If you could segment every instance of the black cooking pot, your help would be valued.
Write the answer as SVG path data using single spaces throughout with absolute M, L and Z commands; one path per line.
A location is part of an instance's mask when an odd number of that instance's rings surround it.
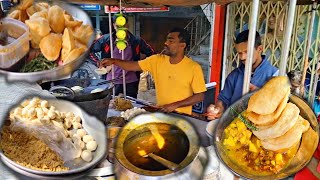
M 76 103 L 81 107 L 89 114 L 95 116 L 99 119 L 105 122 L 107 117 L 108 108 L 112 93 L 113 84 L 108 81 L 100 79 L 88 79 L 71 78 L 67 79 L 47 82 L 40 84 L 41 88 L 49 91 L 59 99 L 65 99 Z M 74 92 L 71 88 L 75 86 L 79 86 L 83 88 L 83 90 L 75 91 Z M 95 93 L 91 93 L 91 91 L 97 89 L 98 88 L 102 91 Z

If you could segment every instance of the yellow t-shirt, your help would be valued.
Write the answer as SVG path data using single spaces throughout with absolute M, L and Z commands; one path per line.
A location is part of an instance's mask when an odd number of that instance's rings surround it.
M 158 105 L 162 105 L 169 104 L 175 102 L 180 101 L 192 96 L 193 94 L 198 93 L 205 92 L 206 88 L 203 73 L 200 65 L 189 58 L 185 56 L 182 61 L 177 64 L 171 64 L 169 60 L 169 56 L 163 55 L 154 55 L 149 57 L 144 60 L 138 61 L 140 68 L 144 71 L 149 71 L 152 75 L 154 79 L 155 83 L 157 101 Z M 191 114 L 192 112 L 192 106 L 187 106 L 176 109 L 176 111 L 184 113 Z

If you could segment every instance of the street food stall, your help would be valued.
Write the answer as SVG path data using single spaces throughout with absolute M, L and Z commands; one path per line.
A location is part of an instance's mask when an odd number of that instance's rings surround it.
M 62 77 L 74 70 L 88 53 L 87 49 L 92 41 L 92 36 L 80 32 L 86 28 L 69 33 L 67 28 L 63 27 L 63 36 L 71 42 L 70 34 L 78 34 L 78 42 L 83 36 L 85 44 L 75 46 L 76 42 L 65 45 L 63 52 L 68 51 L 66 59 L 71 61 L 49 70 L 42 68 L 38 74 L 27 74 L 2 70 L 9 80 L 15 80 L 22 78 L 27 81 L 35 82 L 40 80 L 48 80 L 39 85 L 46 90 L 60 100 L 50 100 L 34 98 L 24 102 L 14 109 L 10 109 L 9 117 L 12 125 L 21 122 L 39 118 L 45 111 L 39 107 L 47 108 L 50 119 L 44 122 L 49 126 L 51 122 L 53 125 L 61 128 L 62 142 L 71 143 L 71 147 L 75 147 L 61 153 L 62 160 L 67 161 L 72 157 L 72 166 L 64 167 L 60 164 L 59 170 L 71 169 L 59 172 L 35 170 L 24 164 L 19 164 L 16 159 L 1 152 L 1 158 L 9 168 L 25 176 L 37 178 L 78 178 L 88 173 L 92 176 L 104 177 L 113 176 L 116 171 L 120 178 L 133 178 L 144 179 L 148 178 L 199 179 L 233 178 L 231 171 L 237 176 L 245 178 L 285 178 L 295 173 L 303 167 L 311 158 L 319 139 L 319 127 L 315 117 L 309 106 L 298 97 L 294 96 L 289 97 L 288 86 L 275 82 L 278 86 L 271 94 L 281 94 L 266 100 L 273 104 L 270 111 L 259 114 L 261 108 L 261 104 L 250 106 L 250 99 L 270 97 L 270 87 L 267 92 L 261 90 L 260 97 L 254 93 L 248 94 L 251 74 L 251 66 L 253 57 L 254 39 L 259 1 L 253 0 L 251 12 L 249 40 L 248 47 L 248 58 L 246 62 L 245 77 L 243 89 L 244 96 L 223 114 L 220 120 L 216 120 L 209 122 L 201 115 L 197 117 L 175 112 L 168 114 L 159 113 L 157 108 L 154 104 L 124 95 L 124 98 L 114 96 L 112 83 L 103 80 L 83 79 L 74 79 L 58 80 L 58 77 Z M 296 111 L 293 118 L 301 123 L 287 123 L 291 126 L 285 126 L 289 118 L 283 118 L 280 123 L 282 133 L 275 137 L 261 138 L 262 146 L 259 141 L 262 136 L 240 115 L 251 108 L 252 115 L 265 120 L 264 115 L 273 114 L 277 108 L 277 114 L 283 112 L 288 100 Z M 235 163 L 231 156 L 225 153 L 229 150 L 237 152 L 232 146 L 236 144 L 247 145 L 239 152 L 253 155 L 247 159 L 256 161 L 258 150 L 271 154 L 269 159 L 263 165 L 268 168 L 260 174 L 253 173 L 245 168 L 257 168 L 257 162 L 254 167 L 247 166 L 244 168 Z M 288 14 L 287 25 L 280 68 L 280 75 L 284 75 L 292 31 L 293 15 L 297 1 L 290 1 Z M 139 0 L 139 2 L 133 1 L 125 1 L 121 6 L 141 5 L 146 6 L 160 5 L 191 6 L 212 2 L 207 0 L 199 1 L 171 1 Z M 286 147 L 280 146 L 278 142 L 270 141 L 274 138 L 280 138 L 293 127 L 300 127 L 294 129 L 306 129 L 299 131 L 292 131 L 296 138 L 289 141 L 294 143 L 293 155 L 289 157 L 275 152 L 282 148 L 286 149 L 292 147 L 292 143 Z M 171 165 L 179 165 L 177 171 L 170 170 L 170 165 L 156 162 L 158 158 L 154 158 L 153 153 L 170 161 Z M 118 1 L 86 1 L 86 3 L 95 3 L 113 5 L 118 5 Z M 73 10 L 70 6 L 70 18 L 74 17 L 74 24 L 83 19 L 77 15 L 82 12 L 71 14 Z M 298 168 L 281 173 L 290 162 L 296 163 Z M 0 170 L 9 176 L 15 176 L 7 167 L 0 164 Z M 71 151 L 77 152 L 70 157 L 62 154 Z M 62 112 L 71 107 L 73 115 Z M 263 124 L 258 127 L 266 131 L 270 128 Z M 76 57 L 70 58 L 69 54 L 75 49 L 79 49 L 73 53 Z M 54 37 L 48 42 L 59 41 L 59 37 Z M 6 145 L 1 144 L 1 149 L 7 153 Z M 55 60 L 49 52 L 45 58 Z M 261 147 L 275 147 L 265 151 Z M 300 153 L 306 149 L 311 150 L 306 154 Z M 236 139 L 237 131 L 243 136 Z M 306 134 L 310 136 L 311 141 L 306 140 Z M 47 139 L 54 138 L 45 133 Z M 92 26 L 88 20 L 85 25 Z M 218 1 L 222 3 L 229 3 L 229 1 Z M 8 138 L 2 133 L 2 139 Z M 251 139 L 253 133 L 257 139 Z M 81 160 L 76 162 L 75 157 Z M 83 1 L 71 1 L 83 3 Z M 37 39 L 33 39 L 35 45 Z M 72 121 L 68 118 L 72 116 Z M 58 117 L 59 121 L 54 120 Z M 17 18 L 21 18 L 21 14 Z M 272 168 L 270 164 L 274 164 Z

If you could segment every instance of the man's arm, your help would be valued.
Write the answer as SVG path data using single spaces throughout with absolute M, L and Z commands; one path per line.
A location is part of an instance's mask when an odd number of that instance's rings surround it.
M 142 70 L 137 61 L 128 61 L 112 58 L 105 58 L 105 60 L 104 58 L 100 64 L 100 67 L 104 67 L 109 66 L 113 64 L 120 67 L 125 70 L 128 71 L 140 71 Z
M 188 106 L 193 105 L 204 100 L 204 92 L 195 94 L 194 95 L 183 100 L 161 106 L 160 107 L 162 111 L 167 112 L 171 112 L 178 108 Z
M 104 43 L 105 44 L 108 46 L 109 46 L 108 43 L 109 39 L 109 35 L 103 35 L 103 36 L 96 40 L 94 42 L 91 46 L 90 48 L 89 59 L 91 61 L 96 64 L 97 64 L 97 66 L 99 65 L 99 61 L 100 61 L 99 57 L 97 57 L 96 53 L 99 52 L 101 52 L 103 48 Z

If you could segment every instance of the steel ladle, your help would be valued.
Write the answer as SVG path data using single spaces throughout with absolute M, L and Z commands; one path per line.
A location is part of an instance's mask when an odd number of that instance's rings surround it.
M 141 156 L 146 158 L 149 157 L 158 162 L 169 169 L 173 171 L 175 171 L 178 167 L 178 165 L 177 164 L 170 161 L 159 156 L 152 153 L 151 153 Z

